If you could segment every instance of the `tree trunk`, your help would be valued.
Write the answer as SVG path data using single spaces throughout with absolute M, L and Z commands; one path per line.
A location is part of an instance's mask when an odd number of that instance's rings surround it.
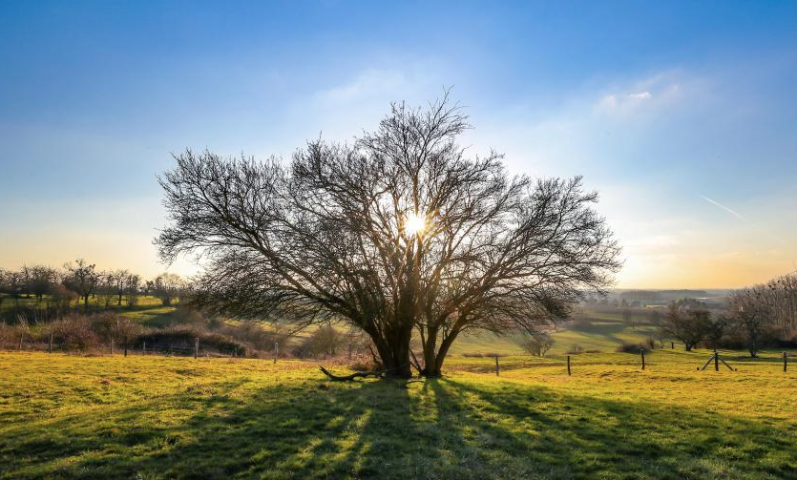
M 685 343 L 685 349 L 688 353 L 689 352 L 692 350 L 692 345 L 686 342 Z
M 84 296 L 84 312 L 86 312 L 88 311 L 89 295 L 87 294 L 85 295 Z
M 758 349 L 757 347 L 758 343 L 758 336 L 755 332 L 751 332 L 747 335 L 749 335 L 750 339 L 749 351 L 752 358 L 756 358 L 758 357 L 757 353 Z
M 437 340 L 437 331 L 432 331 L 428 332 L 428 336 L 423 346 L 423 352 L 424 364 L 420 373 L 423 377 L 438 376 L 434 374 L 437 356 L 435 351 Z
M 441 343 L 439 349 L 435 352 L 436 344 L 427 342 L 424 349 L 424 358 L 429 360 L 425 360 L 424 368 L 420 375 L 429 378 L 436 378 L 442 376 L 441 370 L 449 349 L 457 337 L 459 332 L 453 330 L 449 335 L 444 338 Z M 434 336 L 436 339 L 436 332 Z
M 387 338 L 372 338 L 377 348 L 383 368 L 387 377 L 402 378 L 412 378 L 410 358 L 410 347 L 411 329 L 406 332 L 395 332 Z

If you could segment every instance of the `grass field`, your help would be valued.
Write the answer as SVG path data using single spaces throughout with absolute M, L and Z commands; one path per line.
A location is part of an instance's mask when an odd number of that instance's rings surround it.
M 784 373 L 775 352 L 756 362 L 727 355 L 738 371 L 696 372 L 708 352 L 662 351 L 649 355 L 647 370 L 640 371 L 638 356 L 623 353 L 574 355 L 572 377 L 565 374 L 563 358 L 502 357 L 500 378 L 493 375 L 493 359 L 451 357 L 446 378 L 440 380 L 329 382 L 318 372 L 316 364 L 294 361 L 233 360 L 150 357 L 87 357 L 37 353 L 0 353 L 0 478 L 298 478 L 586 478 L 627 479 L 654 478 L 736 479 L 797 478 L 797 373 Z
M 570 350 L 573 346 L 577 345 L 588 351 L 614 352 L 623 343 L 639 343 L 644 342 L 653 335 L 655 328 L 649 325 L 632 326 L 623 322 L 618 314 L 601 314 L 589 312 L 580 317 L 590 321 L 584 324 L 569 326 L 565 325 L 558 331 L 551 334 L 555 342 L 550 352 L 552 354 L 563 354 Z M 490 333 L 479 333 L 470 335 L 464 335 L 457 339 L 451 350 L 455 354 L 478 353 L 492 353 L 512 355 L 519 355 L 524 353 L 520 347 L 523 336 L 520 334 L 500 336 Z

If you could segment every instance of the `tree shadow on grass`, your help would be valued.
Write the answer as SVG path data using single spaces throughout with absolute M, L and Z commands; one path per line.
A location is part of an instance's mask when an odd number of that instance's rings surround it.
M 791 466 L 797 462 L 797 447 L 791 424 L 780 427 L 704 412 L 690 411 L 641 402 L 628 402 L 562 394 L 546 388 L 499 381 L 493 382 L 448 379 L 419 382 L 379 381 L 336 383 L 307 378 L 288 381 L 252 381 L 247 379 L 188 386 L 161 397 L 97 409 L 53 421 L 44 419 L 7 430 L 11 435 L 0 440 L 0 478 L 270 478 L 439 478 L 443 479 L 522 478 L 795 478 Z
M 468 433 L 464 442 L 477 452 L 486 468 L 497 478 L 699 478 L 704 479 L 797 478 L 797 439 L 789 430 L 794 424 L 775 429 L 770 425 L 714 413 L 662 406 L 644 402 L 627 402 L 583 396 L 562 395 L 544 388 L 497 383 L 489 385 L 447 380 L 432 383 L 440 402 L 438 407 L 448 412 L 445 428 Z
M 113 406 L 52 421 L 42 420 L 6 429 L 8 435 L 0 441 L 0 478 L 233 478 L 316 478 L 377 477 L 393 458 L 405 463 L 407 440 L 413 438 L 408 395 L 405 382 L 373 381 L 351 384 L 336 384 L 320 380 L 275 383 L 267 387 L 245 388 L 241 393 L 242 382 L 220 382 L 125 406 Z

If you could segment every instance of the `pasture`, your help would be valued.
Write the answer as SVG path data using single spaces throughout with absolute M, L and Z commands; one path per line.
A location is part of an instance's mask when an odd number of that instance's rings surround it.
M 797 448 L 797 364 L 784 374 L 777 351 L 754 361 L 735 358 L 736 352 L 723 352 L 738 371 L 695 371 L 709 353 L 660 350 L 648 356 L 647 370 L 640 370 L 638 355 L 615 353 L 573 355 L 573 375 L 567 376 L 562 355 L 540 360 L 524 356 L 501 358 L 501 377 L 493 375 L 494 359 L 451 356 L 446 366 L 447 376 L 439 380 L 330 382 L 318 372 L 317 363 L 282 360 L 275 364 L 265 360 L 100 356 L 0 352 L 0 479 L 75 478 L 270 478 L 448 478 L 631 479 L 648 478 L 753 479 L 797 478 Z

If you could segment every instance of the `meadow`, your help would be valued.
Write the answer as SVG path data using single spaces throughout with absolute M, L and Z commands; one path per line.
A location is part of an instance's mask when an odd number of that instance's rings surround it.
M 567 376 L 563 355 L 540 359 L 523 356 L 501 357 L 501 376 L 495 377 L 493 358 L 450 357 L 444 378 L 432 380 L 331 382 L 319 373 L 317 363 L 294 360 L 206 359 L 148 356 L 88 356 L 23 352 L 0 352 L 0 479 L 72 478 L 212 478 L 441 478 L 638 479 L 642 478 L 759 479 L 797 478 L 797 414 L 797 364 L 784 374 L 778 351 L 753 361 L 732 352 L 722 352 L 738 371 L 697 371 L 710 352 L 658 350 L 648 355 L 647 369 L 641 370 L 638 355 L 616 353 L 572 355 L 572 376 Z

